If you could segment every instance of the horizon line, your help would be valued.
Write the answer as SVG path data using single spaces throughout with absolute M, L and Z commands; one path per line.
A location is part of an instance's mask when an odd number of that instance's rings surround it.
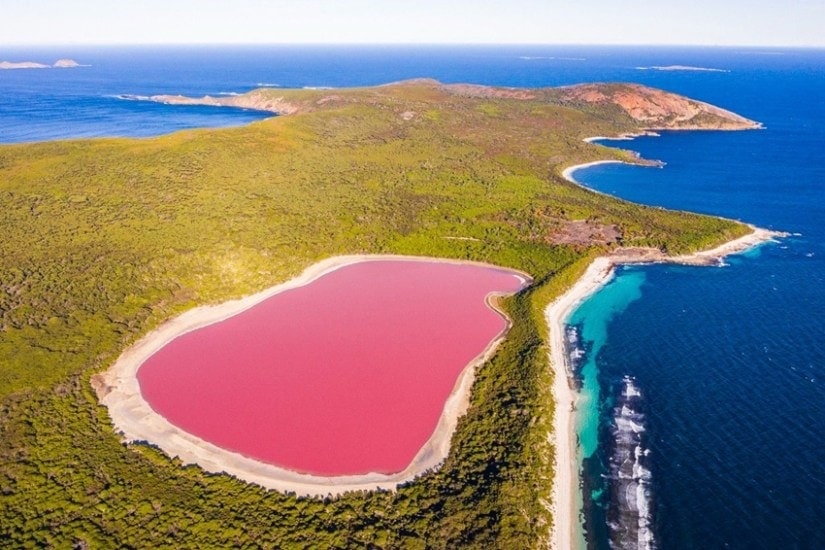
M 416 47 L 579 47 L 634 48 L 648 47 L 653 48 L 733 48 L 759 49 L 769 48 L 799 50 L 804 49 L 825 49 L 825 45 L 751 44 L 710 44 L 688 43 L 584 43 L 520 42 L 346 42 L 118 42 L 74 42 L 30 43 L 20 42 L 18 43 L 0 43 L 0 49 L 10 47 L 124 47 L 128 46 L 143 47 L 159 46 L 166 47 L 205 46 L 267 47 L 278 46 L 315 46 L 337 47 L 346 46 L 393 46 Z

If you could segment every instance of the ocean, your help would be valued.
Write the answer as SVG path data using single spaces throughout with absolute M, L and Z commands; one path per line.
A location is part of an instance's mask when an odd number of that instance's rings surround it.
M 156 47 L 69 48 L 0 48 L 0 60 L 53 62 L 66 57 L 91 66 L 72 69 L 0 70 L 0 143 L 106 136 L 148 137 L 182 129 L 246 124 L 269 114 L 221 108 L 169 106 L 140 101 L 142 96 L 164 93 L 192 95 L 241 93 L 260 86 L 327 87 L 371 85 L 415 77 L 508 86 L 551 86 L 597 81 L 639 82 L 705 100 L 766 124 L 766 130 L 745 132 L 668 132 L 660 136 L 603 144 L 630 148 L 667 164 L 661 169 L 604 164 L 576 172 L 577 180 L 594 189 L 642 203 L 725 216 L 790 233 L 790 237 L 731 258 L 722 269 L 657 265 L 620 268 L 617 277 L 571 315 L 568 331 L 585 353 L 576 374 L 591 405 L 579 411 L 584 496 L 583 525 L 589 548 L 825 548 L 825 337 L 825 101 L 825 50 L 786 49 L 505 46 L 374 46 Z

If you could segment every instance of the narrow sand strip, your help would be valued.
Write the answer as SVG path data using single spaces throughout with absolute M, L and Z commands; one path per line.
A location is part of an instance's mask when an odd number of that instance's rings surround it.
M 725 256 L 742 252 L 788 234 L 750 226 L 752 233 L 723 244 L 713 249 L 682 256 L 668 256 L 658 250 L 636 249 L 622 251 L 595 259 L 582 276 L 571 288 L 547 307 L 545 314 L 550 336 L 550 363 L 555 375 L 553 387 L 555 402 L 554 436 L 556 453 L 556 465 L 553 492 L 554 530 L 550 547 L 563 550 L 583 547 L 579 526 L 579 467 L 577 453 L 578 445 L 575 428 L 575 410 L 578 396 L 571 383 L 572 372 L 565 351 L 565 323 L 576 307 L 606 284 L 613 278 L 616 266 L 633 263 L 669 263 L 691 265 L 722 265 Z M 617 161 L 598 161 L 569 167 L 563 171 L 563 177 L 578 184 L 571 176 L 576 170 L 594 165 Z
M 550 338 L 550 363 L 554 373 L 553 393 L 555 400 L 554 434 L 556 464 L 553 491 L 553 507 L 554 529 L 551 546 L 560 550 L 572 549 L 581 546 L 579 541 L 574 545 L 579 523 L 578 496 L 579 479 L 578 472 L 577 445 L 574 420 L 574 413 L 578 396 L 571 385 L 571 374 L 566 356 L 564 340 L 566 320 L 579 304 L 609 281 L 613 273 L 613 265 L 608 257 L 600 257 L 593 261 L 584 274 L 570 289 L 548 306 L 545 312 Z
M 564 169 L 562 172 L 562 177 L 578 185 L 583 185 L 573 178 L 573 173 L 578 170 L 594 166 L 609 164 L 627 164 L 626 162 L 619 160 L 598 160 L 600 161 L 595 161 L 572 166 Z M 601 138 L 592 138 L 595 139 L 603 139 Z
M 639 137 L 659 137 L 660 134 L 652 130 L 648 130 L 646 131 L 624 133 L 614 137 L 602 136 L 595 136 L 584 138 L 583 141 L 587 143 L 593 143 L 599 141 L 631 141 Z M 579 165 L 580 168 L 583 165 Z
M 170 320 L 148 334 L 124 352 L 106 372 L 92 376 L 92 382 L 101 403 L 107 406 L 114 425 L 126 442 L 148 442 L 158 447 L 171 457 L 177 457 L 185 464 L 196 464 L 208 472 L 225 473 L 270 489 L 310 496 L 338 495 L 349 491 L 383 489 L 393 490 L 400 484 L 438 466 L 446 459 L 458 420 L 467 410 L 476 367 L 488 360 L 502 340 L 510 325 L 509 318 L 506 327 L 462 372 L 445 404 L 435 430 L 408 467 L 401 472 L 389 475 L 374 473 L 359 475 L 326 477 L 299 473 L 255 460 L 221 448 L 197 437 L 173 425 L 154 411 L 142 397 L 136 373 L 144 361 L 178 336 L 221 321 L 244 311 L 280 292 L 305 285 L 326 274 L 351 264 L 365 261 L 396 260 L 468 264 L 506 270 L 523 279 L 525 286 L 532 281 L 528 275 L 497 266 L 457 260 L 387 255 L 362 255 L 333 257 L 310 266 L 299 277 L 244 298 L 213 306 L 198 307 Z M 505 317 L 493 304 L 494 293 L 487 298 L 487 305 Z

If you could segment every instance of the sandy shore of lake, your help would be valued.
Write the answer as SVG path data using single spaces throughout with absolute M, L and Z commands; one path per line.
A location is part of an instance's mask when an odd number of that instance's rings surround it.
M 307 284 L 332 271 L 359 262 L 385 260 L 424 261 L 480 265 L 509 271 L 523 279 L 525 285 L 529 284 L 530 277 L 514 270 L 479 263 L 431 258 L 383 255 L 335 256 L 310 266 L 298 277 L 250 296 L 216 305 L 195 308 L 165 323 L 145 336 L 125 351 L 107 371 L 93 376 L 91 382 L 101 403 L 107 407 L 114 426 L 127 442 L 147 442 L 158 447 L 171 457 L 177 457 L 185 464 L 196 464 L 208 472 L 225 473 L 266 488 L 309 496 L 337 495 L 350 491 L 385 489 L 391 490 L 427 471 L 437 467 L 446 459 L 458 420 L 467 410 L 476 368 L 488 360 L 504 337 L 506 328 L 463 370 L 446 402 L 434 432 L 406 469 L 394 474 L 371 473 L 360 475 L 326 477 L 300 473 L 262 462 L 219 447 L 201 439 L 175 426 L 153 410 L 142 397 L 137 378 L 138 369 L 148 358 L 177 337 L 236 315 L 278 293 Z M 489 306 L 504 316 L 495 306 L 492 294 L 487 301 Z

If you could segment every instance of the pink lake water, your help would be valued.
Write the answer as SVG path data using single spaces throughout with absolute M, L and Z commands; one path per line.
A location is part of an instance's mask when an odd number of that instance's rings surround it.
M 174 425 L 220 447 L 297 472 L 329 476 L 369 473 L 396 473 L 405 469 L 435 430 L 446 401 L 464 368 L 507 328 L 507 321 L 485 303 L 489 293 L 514 293 L 526 283 L 512 271 L 485 266 L 404 260 L 382 260 L 356 263 L 328 273 L 306 285 L 279 293 L 238 315 L 178 337 L 145 361 L 137 375 L 142 394 L 151 407 Z

